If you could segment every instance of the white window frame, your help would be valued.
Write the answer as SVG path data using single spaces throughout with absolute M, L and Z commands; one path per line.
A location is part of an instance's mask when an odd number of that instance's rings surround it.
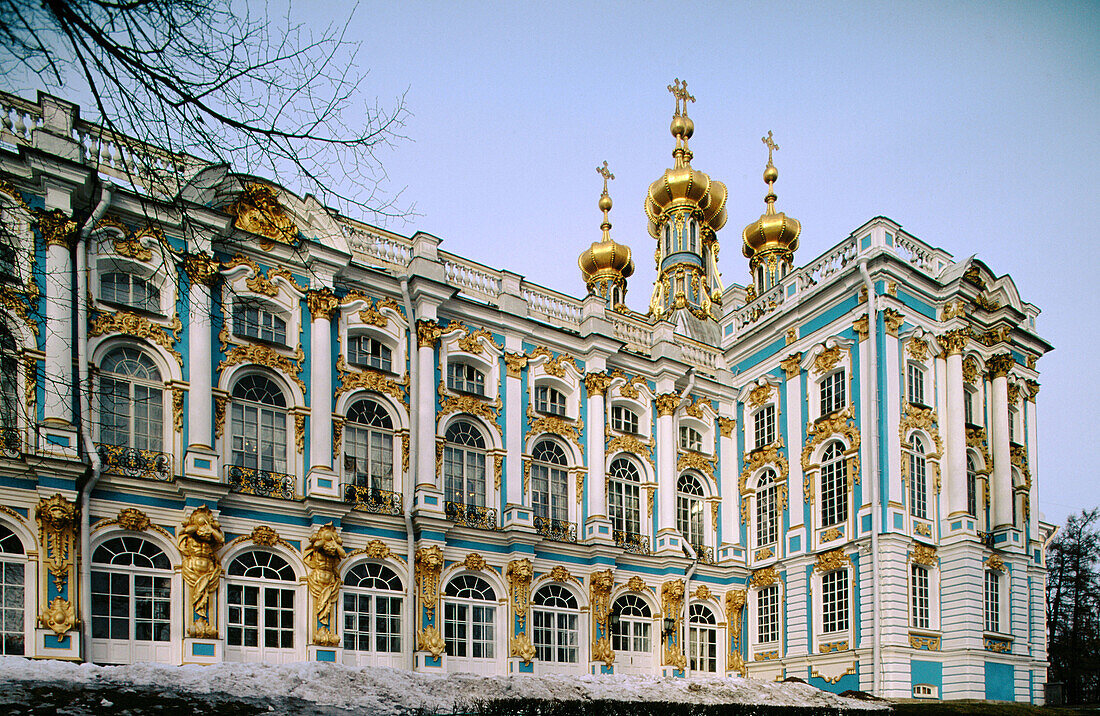
M 239 338 L 271 344 L 283 347 L 289 346 L 290 322 L 285 314 L 270 304 L 250 297 L 238 297 L 233 300 L 231 318 L 233 335 Z M 246 312 L 256 311 L 256 322 L 251 322 Z M 256 332 L 249 332 L 254 328 Z
M 703 433 L 694 427 L 683 424 L 679 426 L 679 443 L 681 449 L 697 452 L 703 452 Z
M 345 651 L 369 657 L 386 657 L 400 656 L 404 646 L 403 622 L 404 608 L 404 590 L 401 577 L 387 565 L 376 562 L 361 562 L 349 568 L 343 577 L 340 594 L 340 622 L 342 626 L 342 645 Z M 391 629 L 381 632 L 378 628 L 381 624 L 392 627 L 396 618 L 396 630 Z M 359 609 L 365 599 L 367 608 L 365 613 Z M 380 622 L 380 605 L 384 605 L 385 611 Z M 349 601 L 354 602 L 354 608 L 349 610 Z M 360 586 L 369 581 L 369 586 Z M 396 605 L 396 614 L 391 608 Z M 355 584 L 349 583 L 352 579 L 356 580 Z M 395 580 L 397 588 L 392 588 Z M 361 648 L 365 643 L 367 648 Z
M 487 383 L 486 372 L 481 368 L 473 364 L 459 360 L 449 360 L 447 364 L 446 384 L 448 389 L 455 392 L 482 397 L 487 397 L 486 389 Z
M 476 575 L 460 574 L 452 578 L 443 592 L 441 609 L 437 611 L 437 618 L 441 620 L 448 658 L 489 665 L 498 659 L 498 631 L 506 625 L 497 625 L 496 618 L 498 609 L 496 590 L 487 580 Z M 447 591 L 461 579 L 465 585 L 456 591 L 472 591 L 472 584 L 479 582 L 484 586 L 479 588 L 481 594 L 486 595 L 485 586 L 492 598 L 480 599 L 457 595 L 448 595 Z M 461 627 L 464 631 L 464 636 L 451 635 L 450 631 Z M 476 638 L 477 631 L 491 632 L 487 638 Z M 465 654 L 452 654 L 460 644 Z M 501 610 L 506 617 L 510 616 L 509 610 Z M 478 657 L 473 654 L 479 650 L 483 652 Z
M 556 387 L 545 384 L 535 385 L 535 410 L 539 413 L 561 417 L 565 417 L 567 413 L 567 399 L 565 394 Z
M 694 602 L 689 605 L 688 614 L 688 643 L 687 655 L 689 666 L 692 672 L 709 673 L 718 673 L 721 666 L 718 620 L 713 610 L 710 606 L 700 602 Z
M 246 549 L 226 561 L 225 592 L 224 603 L 226 619 L 226 656 L 240 655 L 240 659 L 226 658 L 231 661 L 264 662 L 285 663 L 299 660 L 300 646 L 303 636 L 299 633 L 298 624 L 301 611 L 297 576 L 290 562 L 281 555 L 271 551 L 258 549 Z M 230 575 L 234 563 L 239 559 L 244 559 L 250 552 L 265 555 L 252 557 L 257 564 L 246 570 L 267 571 L 257 567 L 261 561 L 285 577 Z M 274 630 L 279 642 L 278 646 L 267 646 L 269 608 L 281 618 L 288 609 L 293 616 L 290 632 L 291 645 L 285 647 L 283 637 L 288 630 L 280 626 Z M 245 611 L 249 607 L 256 608 L 258 620 L 256 627 L 250 627 L 244 617 Z M 246 644 L 247 630 L 256 629 L 257 644 L 253 647 Z M 257 605 L 250 605 L 244 597 L 248 589 L 256 589 Z M 267 593 L 271 590 L 278 591 L 279 603 L 273 606 L 268 604 Z M 240 628 L 241 644 L 230 644 L 232 628 Z M 242 598 L 240 603 L 230 603 L 230 596 L 234 588 L 240 588 Z M 240 609 L 241 618 L 233 620 L 231 611 L 235 608 Z M 274 566 L 273 557 L 285 563 L 286 569 Z
M 611 429 L 616 432 L 629 435 L 640 435 L 640 418 L 639 413 L 630 406 L 619 404 L 613 404 L 611 407 Z
M 988 567 L 984 570 L 983 581 L 983 629 L 986 633 L 997 634 L 1007 634 L 1005 614 L 1005 599 L 1007 594 L 1006 573 Z
M 707 546 L 707 534 L 705 514 L 706 510 L 706 493 L 705 482 L 697 475 L 692 472 L 687 472 L 680 475 L 677 481 L 676 500 L 676 522 L 677 530 L 688 543 L 694 547 Z M 689 480 L 693 482 L 695 491 L 684 489 L 685 483 Z
M 828 374 L 818 382 L 819 394 L 819 404 L 820 416 L 826 416 L 843 409 L 848 404 L 846 371 L 843 367 Z
M 778 581 L 774 584 L 750 589 L 748 603 L 749 626 L 748 639 L 754 653 L 769 651 L 778 651 L 782 657 L 782 649 L 784 626 L 784 589 L 782 581 Z M 761 640 L 762 628 L 767 626 L 764 622 L 765 617 L 769 617 L 774 606 L 774 640 Z M 763 611 L 761 606 L 767 606 L 768 612 Z M 769 600 L 762 604 L 765 599 Z
M 531 597 L 533 644 L 536 650 L 536 658 L 543 664 L 577 666 L 583 664 L 583 645 L 581 637 L 581 621 L 580 602 L 575 594 L 565 585 L 550 582 L 539 587 Z M 538 603 L 547 599 L 558 603 Z
M 387 373 L 393 373 L 393 349 L 387 343 L 368 333 L 354 333 L 348 336 L 347 355 L 347 360 L 350 365 L 363 368 L 369 368 Z
M 0 523 L 0 654 L 8 656 L 29 656 L 33 651 L 33 642 L 27 639 L 28 606 L 33 603 L 33 590 L 29 596 L 27 591 L 34 589 L 33 578 L 27 579 L 31 575 L 24 545 L 19 536 L 6 525 Z M 15 626 L 9 629 L 8 625 L 14 622 Z
M 103 354 L 99 364 L 101 368 L 97 379 L 96 416 L 95 429 L 99 442 L 157 452 L 167 452 L 165 435 L 166 427 L 165 390 L 163 373 L 148 351 L 133 345 L 124 344 L 113 346 Z M 108 386 L 112 383 L 127 386 L 128 407 L 126 417 L 128 422 L 126 443 L 109 442 L 104 421 L 107 415 Z M 143 359 L 148 362 L 148 367 L 156 371 L 156 377 L 145 377 L 110 371 L 103 368 L 107 359 L 122 351 L 127 351 L 133 354 L 128 360 Z M 138 391 L 148 392 L 148 412 L 143 422 L 137 413 L 139 402 Z M 138 431 L 139 422 L 147 423 L 149 429 L 143 432 Z
M 760 449 L 775 442 L 778 436 L 777 415 L 777 409 L 773 402 L 763 406 L 753 413 L 753 441 L 754 449 Z
M 608 517 L 612 523 L 613 530 L 643 538 L 646 534 L 646 521 L 642 516 L 642 485 L 644 478 L 641 468 L 629 457 L 619 453 L 610 461 L 607 473 L 607 501 Z M 620 459 L 633 468 L 633 474 L 637 476 L 637 481 L 624 479 L 613 474 L 611 469 Z M 636 518 L 637 524 L 631 523 Z M 615 495 L 617 489 L 621 494 Z
M 928 394 L 927 375 L 927 369 L 922 365 L 913 361 L 906 362 L 906 399 L 909 404 L 925 407 L 929 405 L 927 398 Z
M 766 467 L 756 477 L 756 486 L 753 493 L 752 502 L 752 538 L 755 551 L 764 547 L 773 547 L 778 548 L 782 530 L 782 512 L 779 505 L 779 474 L 773 467 Z M 764 525 L 761 519 L 762 509 L 762 493 L 765 489 L 770 493 L 767 501 L 774 512 L 774 520 L 768 520 L 773 523 L 774 534 L 768 542 L 761 539 Z M 766 473 L 772 477 L 767 485 L 760 485 Z

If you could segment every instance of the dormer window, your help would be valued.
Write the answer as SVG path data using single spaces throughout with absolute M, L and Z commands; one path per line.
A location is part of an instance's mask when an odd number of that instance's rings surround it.
M 100 287 L 100 299 L 106 302 L 126 306 L 148 312 L 160 313 L 160 291 L 155 285 L 143 278 L 126 272 L 108 272 L 101 274 Z
M 564 416 L 566 412 L 566 403 L 564 394 L 560 391 L 550 386 L 537 386 L 535 390 L 535 407 L 537 412 L 559 416 Z
M 776 414 L 774 405 L 767 405 L 754 414 L 754 444 L 756 448 L 761 448 L 774 442 L 776 438 Z
M 922 368 L 913 363 L 909 363 L 907 370 L 907 397 L 909 403 L 922 406 L 926 405 L 925 400 L 924 372 Z
M 841 409 L 846 405 L 845 370 L 840 370 L 823 379 L 820 383 L 820 406 L 821 416 L 825 416 Z
M 348 362 L 353 365 L 372 368 L 387 372 L 392 372 L 392 354 L 390 348 L 371 336 L 359 335 L 361 336 L 349 336 L 348 343 Z
M 459 392 L 485 396 L 485 377 L 483 372 L 471 365 L 458 362 L 450 362 L 448 366 L 447 384 L 449 389 Z
M 702 452 L 702 434 L 697 430 L 688 426 L 680 426 L 680 445 L 681 449 L 698 452 Z
M 238 302 L 234 305 L 233 320 L 233 331 L 236 336 L 254 339 L 286 345 L 286 321 L 271 311 L 256 304 L 245 302 Z
M 637 434 L 639 425 L 638 420 L 638 415 L 633 411 L 628 408 L 621 406 L 613 406 L 611 412 L 611 423 L 612 429 L 620 433 Z

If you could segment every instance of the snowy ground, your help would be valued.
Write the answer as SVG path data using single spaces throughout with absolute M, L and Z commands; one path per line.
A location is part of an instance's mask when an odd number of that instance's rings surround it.
M 114 668 L 54 661 L 0 657 L 0 694 L 42 692 L 44 687 L 72 693 L 94 692 L 96 701 L 106 700 L 99 714 L 118 713 L 110 699 L 110 689 L 139 694 L 163 693 L 175 698 L 197 695 L 206 704 L 226 696 L 259 710 L 286 713 L 357 713 L 386 716 L 414 713 L 451 713 L 477 701 L 509 699 L 649 701 L 706 704 L 750 704 L 837 708 L 847 710 L 887 709 L 887 704 L 842 698 L 801 683 L 772 683 L 734 677 L 673 679 L 639 676 L 548 676 L 480 677 L 463 674 L 441 676 L 381 668 L 353 668 L 330 664 L 304 663 L 287 665 L 231 664 L 175 667 L 148 663 Z M 89 713 L 77 707 L 56 713 Z M 167 699 L 163 711 L 172 712 Z M 140 708 L 129 713 L 147 713 Z M 33 709 L 19 713 L 39 713 Z

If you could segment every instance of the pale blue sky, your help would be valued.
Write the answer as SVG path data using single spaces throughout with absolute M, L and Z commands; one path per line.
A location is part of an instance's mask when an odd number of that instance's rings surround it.
M 645 230 L 644 191 L 670 162 L 672 101 L 666 87 L 676 77 L 686 79 L 697 102 L 689 108 L 696 127 L 693 164 L 729 186 L 728 225 L 722 233 L 720 266 L 726 282 L 745 282 L 748 268 L 740 253 L 740 228 L 761 213 L 766 152 L 759 138 L 771 129 L 779 146 L 778 206 L 803 222 L 798 264 L 807 262 L 875 215 L 888 215 L 921 239 L 963 257 L 975 252 L 997 273 L 1011 273 L 1024 299 L 1042 308 L 1038 329 L 1057 349 L 1040 361 L 1040 511 L 1057 524 L 1071 511 L 1100 504 L 1098 480 L 1096 318 L 1100 310 L 1096 226 L 1100 224 L 1100 3 L 561 3 L 364 2 L 355 13 L 350 34 L 363 43 L 359 64 L 371 71 L 365 89 L 384 102 L 408 88 L 408 141 L 383 157 L 393 187 L 402 188 L 420 216 L 389 227 L 406 234 L 420 229 L 442 237 L 445 250 L 525 275 L 532 281 L 578 296 L 585 291 L 574 259 L 599 233 L 597 165 L 606 159 L 617 178 L 611 184 L 613 237 L 633 248 L 638 270 L 630 282 L 629 305 L 645 311 L 653 279 L 652 242 Z M 313 23 L 335 17 L 344 10 L 299 2 L 295 10 Z

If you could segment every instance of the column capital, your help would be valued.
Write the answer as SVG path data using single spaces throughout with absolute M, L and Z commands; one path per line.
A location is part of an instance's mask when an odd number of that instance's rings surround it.
M 944 348 L 947 355 L 954 355 L 961 354 L 964 349 L 969 338 L 969 330 L 965 328 L 960 328 L 948 331 L 941 336 L 939 341 Z
M 1040 389 L 1040 384 L 1034 380 L 1029 379 L 1025 381 L 1028 388 L 1028 393 L 1026 400 L 1033 403 L 1035 402 Z
M 443 327 L 433 320 L 418 319 L 416 323 L 418 339 L 418 347 L 422 348 L 429 347 L 434 348 L 444 331 Z
M 802 352 L 795 352 L 779 363 L 784 370 L 788 380 L 799 375 L 801 369 L 800 365 L 802 358 Z
M 729 417 L 719 417 L 718 420 L 720 436 L 728 438 L 732 436 L 733 431 L 736 426 L 736 419 Z
M 183 262 L 183 269 L 192 284 L 200 284 L 211 286 L 216 282 L 219 276 L 220 263 L 214 259 L 203 254 L 202 253 L 184 253 Z
M 678 392 L 673 391 L 656 395 L 655 403 L 658 412 L 658 416 L 670 416 L 674 413 L 680 402 L 681 397 Z
M 611 380 L 611 376 L 606 373 L 600 372 L 586 373 L 584 380 L 589 396 L 600 395 L 604 395 L 609 387 Z
M 514 378 L 519 378 L 523 369 L 528 365 L 528 356 L 521 352 L 512 352 L 506 351 L 504 355 L 507 377 Z
M 1010 353 L 1000 353 L 991 356 L 987 362 L 988 373 L 991 380 L 1000 377 L 1006 377 L 1015 363 Z
M 49 211 L 37 211 L 37 224 L 48 247 L 58 245 L 70 250 L 75 242 L 78 225 L 60 209 L 56 209 Z
M 324 319 L 329 320 L 339 311 L 339 299 L 335 296 L 331 290 L 326 287 L 318 289 L 309 289 L 306 293 L 307 305 L 313 319 Z

